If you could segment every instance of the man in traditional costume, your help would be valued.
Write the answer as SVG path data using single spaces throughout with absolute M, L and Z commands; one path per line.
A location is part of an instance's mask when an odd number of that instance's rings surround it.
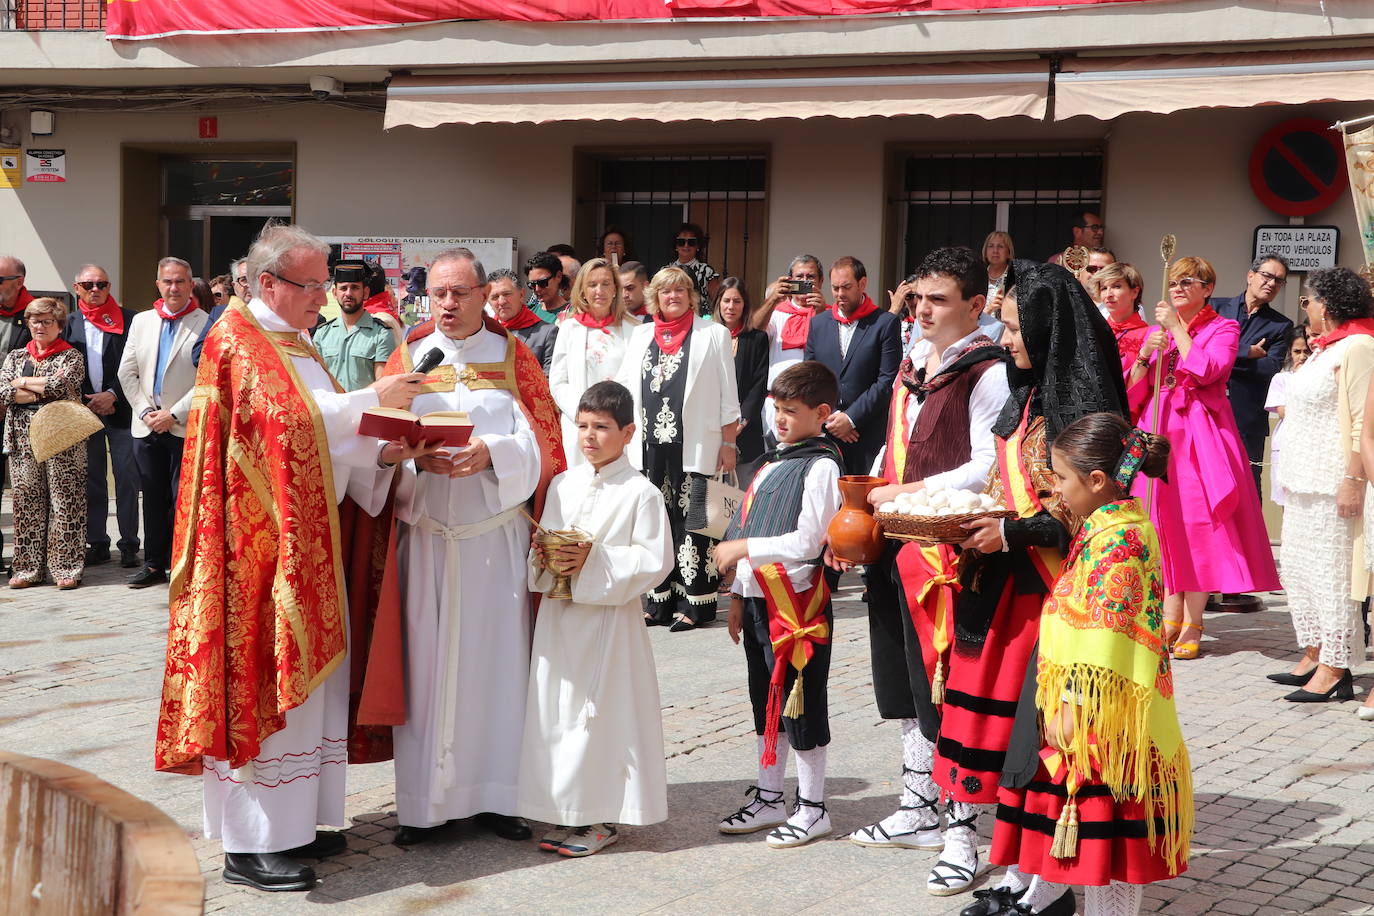
M 969 248 L 941 248 L 929 253 L 918 268 L 914 284 L 915 312 L 921 335 L 902 364 L 894 389 L 886 445 L 872 472 L 891 482 L 873 491 L 870 498 L 877 505 L 899 494 L 932 487 L 982 491 L 997 453 L 991 429 L 1009 394 L 1004 352 L 979 326 L 987 288 L 986 264 Z M 940 793 L 932 774 L 958 585 L 957 554 L 953 546 L 890 542 L 881 561 L 872 567 L 868 580 L 869 625 L 874 689 L 880 716 L 900 721 L 903 753 L 901 798 L 897 812 L 850 835 L 861 846 L 938 850 L 945 846 L 938 806 Z M 948 819 L 955 825 L 968 815 L 951 808 Z
M 540 365 L 529 349 L 483 312 L 489 288 L 482 264 L 465 248 L 440 254 L 429 269 L 427 290 L 436 318 L 416 329 L 388 366 L 388 371 L 407 370 L 437 349 L 442 357 L 413 405 L 414 412 L 465 411 L 474 424 L 469 445 L 405 465 L 396 493 L 397 543 L 406 638 L 406 725 L 394 729 L 398 846 L 424 842 L 449 821 L 478 814 L 478 824 L 507 839 L 528 839 L 531 830 L 516 815 L 518 775 L 528 682 L 532 615 L 526 582 L 530 532 L 524 505 L 564 468 L 557 412 Z
M 374 513 L 386 495 L 391 463 L 433 451 L 358 437 L 356 432 L 363 410 L 376 406 L 407 407 L 419 387 L 417 374 L 385 379 L 360 392 L 342 393 L 301 331 L 314 325 L 327 288 L 327 245 L 297 226 L 264 229 L 247 258 L 255 296 L 246 306 L 229 309 L 207 338 L 187 425 L 185 472 L 177 503 L 172 572 L 169 637 L 155 760 L 157 770 L 203 774 L 205 834 L 224 841 L 226 881 L 274 891 L 307 890 L 315 884 L 314 870 L 294 860 L 342 851 L 343 835 L 316 832 L 317 823 L 343 825 L 350 672 L 339 506 L 347 494 Z

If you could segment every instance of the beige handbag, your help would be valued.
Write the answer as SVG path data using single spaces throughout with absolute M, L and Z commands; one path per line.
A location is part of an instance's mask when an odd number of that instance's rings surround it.
M 36 411 L 31 421 L 29 432 L 31 447 L 36 461 L 41 463 L 83 441 L 103 428 L 103 423 L 97 415 L 86 406 L 71 400 L 57 400 L 44 405 Z
M 738 487 L 738 476 L 734 471 L 728 475 L 718 474 L 714 477 L 694 477 L 685 524 L 688 530 L 715 540 L 722 539 L 744 499 L 745 492 Z

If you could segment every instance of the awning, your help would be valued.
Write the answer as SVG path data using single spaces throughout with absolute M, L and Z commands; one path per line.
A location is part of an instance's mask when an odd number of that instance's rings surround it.
M 429 128 L 443 124 L 534 123 L 587 120 L 708 121 L 758 121 L 783 118 L 974 115 L 988 119 L 1022 116 L 1043 118 L 1047 99 L 1048 66 L 1040 61 L 914 65 L 799 70 L 541 74 L 483 77 L 396 76 L 388 87 L 384 128 L 406 125 Z
M 1374 48 L 1346 48 L 1320 51 L 1274 51 L 1239 53 L 1171 55 L 1124 58 L 1076 58 L 1064 61 L 1063 70 L 1055 78 L 1055 120 L 1063 120 L 1084 114 L 1105 121 L 1130 112 L 1169 113 L 1190 108 L 1235 108 L 1279 104 L 1302 104 L 1323 101 L 1374 101 Z

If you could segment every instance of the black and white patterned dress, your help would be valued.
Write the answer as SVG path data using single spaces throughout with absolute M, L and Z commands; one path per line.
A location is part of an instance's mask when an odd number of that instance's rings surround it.
M 664 267 L 676 267 L 687 273 L 692 279 L 700 300 L 697 313 L 704 317 L 712 315 L 711 298 L 709 292 L 709 283 L 721 276 L 710 264 L 694 259 L 685 263 L 674 261 Z
M 679 599 L 685 599 L 682 611 L 694 624 L 715 620 L 719 575 L 711 551 L 715 542 L 704 536 L 686 531 L 686 518 L 692 496 L 692 479 L 704 476 L 683 470 L 683 408 L 690 394 L 686 385 L 688 356 L 692 340 L 690 333 L 676 354 L 663 354 L 656 339 L 649 347 L 640 366 L 642 417 L 645 475 L 663 494 L 673 540 L 676 561 L 671 572 L 648 596 L 647 612 L 659 622 L 667 622 L 679 608 Z

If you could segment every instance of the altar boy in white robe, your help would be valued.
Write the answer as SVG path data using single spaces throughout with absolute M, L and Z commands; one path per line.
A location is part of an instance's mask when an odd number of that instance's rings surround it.
M 526 582 L 529 527 L 521 511 L 540 483 L 541 447 L 512 382 L 519 343 L 484 323 L 483 309 L 488 290 L 483 266 L 468 250 L 442 253 L 429 269 L 427 291 L 435 313 L 435 332 L 410 341 L 401 355 L 408 366 L 437 349 L 442 357 L 411 406 L 412 412 L 467 411 L 474 428 L 468 446 L 403 464 L 396 495 L 397 545 L 405 627 L 406 724 L 393 728 L 398 831 L 393 842 L 405 846 L 428 841 L 448 822 L 477 815 L 477 824 L 506 839 L 528 839 L 531 831 L 516 815 L 516 792 L 528 679 L 531 620 Z
M 665 577 L 673 564 L 671 531 L 660 491 L 631 465 L 624 451 L 634 434 L 632 393 L 615 381 L 595 383 L 582 396 L 575 415 L 576 446 L 586 461 L 553 480 L 540 524 L 550 531 L 577 529 L 587 534 L 586 541 L 546 550 L 537 543 L 529 558 L 529 588 L 546 594 L 555 586 L 551 567 L 571 576 L 571 600 L 544 597 L 535 628 L 520 771 L 519 814 L 555 825 L 539 842 L 539 848 L 573 858 L 594 854 L 620 838 L 615 824 L 648 825 L 667 818 L 666 777 L 658 686 L 652 647 L 643 623 L 640 597 Z

